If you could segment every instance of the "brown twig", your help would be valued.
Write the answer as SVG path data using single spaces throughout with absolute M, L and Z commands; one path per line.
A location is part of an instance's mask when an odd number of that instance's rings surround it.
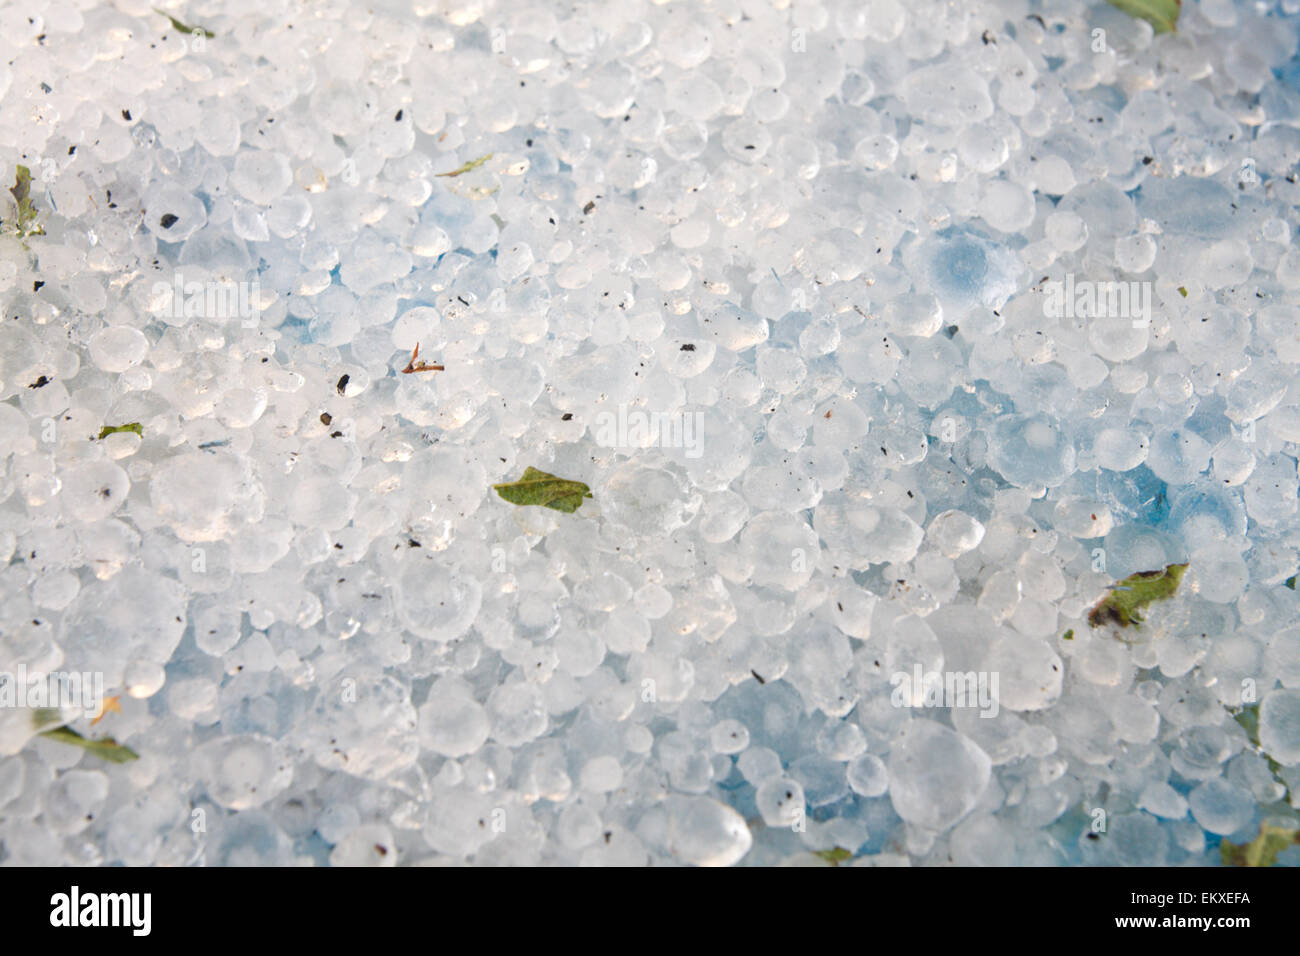
M 440 364 L 431 364 L 421 360 L 417 361 L 419 353 L 419 343 L 417 342 L 408 365 L 402 371 L 403 374 L 407 374 L 430 371 L 440 371 L 444 370 L 444 366 Z

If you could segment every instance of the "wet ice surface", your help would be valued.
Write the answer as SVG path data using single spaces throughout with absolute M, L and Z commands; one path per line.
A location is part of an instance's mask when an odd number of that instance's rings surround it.
M 111 736 L 140 756 L 121 765 L 40 735 L 28 709 L 0 707 L 0 861 L 21 864 L 815 864 L 838 847 L 857 864 L 1205 864 L 1291 811 L 1300 779 L 1300 609 L 1297 605 L 1300 256 L 1293 244 L 1300 136 L 1296 3 L 1187 3 L 1174 37 L 1103 5 L 1016 3 L 434 3 L 197 4 L 168 12 L 215 35 L 182 34 L 142 1 L 96 6 L 37 1 L 0 10 L 0 164 L 7 187 L 25 165 L 40 228 L 22 235 L 8 195 L 0 220 L 0 670 L 96 674 L 116 702 L 96 724 L 74 709 L 56 716 L 87 737 Z M 1088 613 L 1116 580 L 1186 561 L 1182 587 L 1135 628 L 1090 627 Z M 510 505 L 490 489 L 532 467 L 591 487 L 575 513 Z

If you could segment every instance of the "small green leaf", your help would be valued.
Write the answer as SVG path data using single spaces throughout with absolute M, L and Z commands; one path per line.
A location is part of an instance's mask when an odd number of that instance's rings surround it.
M 1255 839 L 1246 844 L 1237 845 L 1224 840 L 1220 845 L 1220 850 L 1222 863 L 1227 866 L 1268 867 L 1276 865 L 1278 854 L 1293 845 L 1300 844 L 1300 830 L 1289 827 L 1279 826 L 1265 822 L 1260 825 L 1259 833 Z
M 1074 629 L 1068 629 L 1063 635 L 1061 639 L 1069 641 L 1074 639 Z
M 1175 595 L 1188 564 L 1170 564 L 1163 569 L 1135 573 L 1114 585 L 1107 596 L 1097 603 L 1089 613 L 1088 620 L 1091 626 L 1095 628 L 1107 623 L 1114 623 L 1121 627 L 1140 626 L 1143 620 L 1141 611 L 1153 602 L 1167 599 Z
M 41 736 L 61 742 L 78 746 L 99 757 L 114 763 L 123 763 L 138 759 L 139 755 L 128 747 L 118 743 L 111 737 L 93 739 L 87 738 L 68 727 L 64 726 L 42 732 Z
M 1153 26 L 1156 34 L 1175 32 L 1180 12 L 1181 0 L 1108 0 L 1111 5 L 1132 16 L 1145 20 Z
M 1181 286 L 1176 289 L 1182 297 L 1187 298 L 1189 294 L 1185 286 Z
M 473 170 L 481 166 L 493 157 L 494 153 L 489 153 L 468 161 L 452 171 L 436 174 L 434 176 L 443 178 L 457 177 Z
M 1285 581 L 1285 586 L 1294 591 L 1297 589 L 1297 577 L 1298 576 L 1294 575 Z
M 153 10 L 160 15 L 165 17 L 170 21 L 172 28 L 180 32 L 195 35 L 201 35 L 207 38 L 215 38 L 216 34 L 202 27 L 186 25 L 169 14 L 158 8 L 154 7 Z
M 813 851 L 813 855 L 817 856 L 832 866 L 837 866 L 841 863 L 850 860 L 853 856 L 852 852 L 840 846 L 836 846 L 833 849 Z
M 143 427 L 138 421 L 116 426 L 104 426 L 95 440 L 100 440 L 112 434 L 122 432 L 132 432 L 143 438 Z
M 1243 708 L 1233 715 L 1234 719 L 1246 732 L 1248 738 L 1253 746 L 1259 747 L 1259 707 L 1257 703 Z
M 37 212 L 30 197 L 31 175 L 29 168 L 23 165 L 16 165 L 15 185 L 9 189 L 17 207 L 17 213 L 15 221 L 16 232 L 20 237 L 24 238 L 34 235 L 44 235 L 44 229 L 37 220 Z
M 499 496 L 510 503 L 522 506 L 539 505 L 567 513 L 573 513 L 579 508 L 585 498 L 593 497 L 588 486 L 584 483 L 560 478 L 554 475 L 529 467 L 518 481 L 492 485 Z

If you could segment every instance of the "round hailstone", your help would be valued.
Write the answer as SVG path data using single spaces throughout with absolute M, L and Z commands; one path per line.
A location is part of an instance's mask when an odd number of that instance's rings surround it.
M 285 191 L 292 184 L 292 172 L 288 160 L 284 155 L 260 149 L 245 149 L 237 155 L 230 178 L 230 184 L 242 196 L 252 202 L 261 205 L 268 205 Z
M 746 750 L 750 742 L 750 735 L 748 730 L 742 722 L 732 719 L 721 720 L 711 728 L 709 736 L 711 746 L 715 753 L 724 754 L 736 754 Z
M 619 654 L 642 653 L 648 645 L 651 635 L 650 619 L 658 619 L 668 613 L 672 605 L 672 599 L 670 594 L 668 602 L 662 613 L 656 613 L 653 617 L 641 611 L 640 607 L 633 609 L 627 608 L 617 609 L 611 613 L 606 621 L 603 636 L 608 650 L 612 653 Z
M 1137 807 L 1161 818 L 1177 820 L 1185 818 L 1189 806 L 1188 801 L 1166 782 L 1149 783 L 1142 792 L 1137 802 Z
M 806 800 L 804 790 L 800 783 L 784 776 L 767 779 L 757 789 L 755 795 L 755 804 L 766 825 L 773 827 L 789 827 L 803 820 L 806 808 Z
M 747 854 L 754 841 L 743 817 L 730 807 L 706 797 L 675 798 L 669 803 L 668 845 L 670 852 L 678 859 L 685 863 L 698 866 L 722 867 L 734 865 Z
M 961 511 L 951 509 L 934 516 L 926 533 L 932 544 L 944 555 L 950 558 L 955 558 L 979 546 L 985 535 L 985 527 L 973 517 Z
M 943 324 L 943 308 L 937 297 L 929 294 L 917 294 L 913 293 L 893 299 L 884 308 L 883 317 L 891 334 L 928 338 L 938 332 Z
M 181 584 L 139 566 L 128 566 L 108 580 L 93 582 L 85 587 L 69 607 L 62 620 L 60 645 L 65 649 L 67 667 L 80 671 L 103 672 L 106 687 L 121 686 L 128 662 L 147 661 L 162 665 L 170 660 L 184 633 L 187 596 Z
M 1286 766 L 1300 765 L 1300 689 L 1279 689 L 1271 692 L 1264 698 L 1259 710 L 1259 737 L 1261 749 L 1279 763 Z
M 207 714 L 215 714 L 219 701 L 219 687 L 214 681 L 203 678 L 183 680 L 168 685 L 168 704 L 172 712 L 186 721 L 193 721 Z
M 487 708 L 492 724 L 492 735 L 496 741 L 508 747 L 516 747 L 535 739 L 545 732 L 549 722 L 548 712 L 544 695 L 539 685 L 523 681 L 515 681 L 499 685 L 493 690 L 488 699 Z
M 742 351 L 766 341 L 770 333 L 768 321 L 756 313 L 728 303 L 718 308 L 706 316 L 707 321 L 702 324 L 702 331 L 711 337 L 716 344 L 726 350 L 734 352 Z
M 211 798 L 223 808 L 239 811 L 259 806 L 279 795 L 289 786 L 293 777 L 293 765 L 276 742 L 263 736 L 250 734 L 217 738 L 198 747 L 191 755 L 191 767 L 196 779 L 203 784 Z
M 898 156 L 899 144 L 894 137 L 882 133 L 866 137 L 859 141 L 854 148 L 853 160 L 870 171 L 884 170 L 892 166 Z
M 1009 481 L 1022 487 L 1043 485 L 1052 487 L 1062 484 L 1075 469 L 1075 448 L 1058 423 L 1044 414 L 1028 415 L 1011 414 L 999 418 L 988 431 L 989 463 Z
M 989 95 L 987 81 L 968 67 L 955 69 L 952 64 L 939 64 L 909 71 L 898 90 L 908 110 L 926 122 L 940 126 L 961 128 L 987 119 L 992 115 L 994 107 Z M 1023 226 L 1016 226 L 1010 231 L 1018 231 Z
M 76 465 L 65 474 L 59 499 L 62 503 L 64 516 L 72 521 L 93 522 L 106 518 L 125 502 L 131 484 L 127 472 L 114 463 L 105 461 L 88 461 Z
M 1152 438 L 1146 464 L 1157 477 L 1171 485 L 1186 485 L 1195 480 L 1197 476 L 1208 468 L 1213 447 L 1193 431 L 1181 429 L 1157 430 Z
M 154 195 L 148 198 L 148 213 L 144 219 L 144 224 L 160 241 L 172 243 L 186 241 L 208 223 L 207 210 L 202 200 L 183 188 L 173 185 L 165 185 Z
M 1116 428 L 1106 428 L 1098 433 L 1093 443 L 1093 453 L 1099 466 L 1103 469 L 1120 472 L 1131 470 L 1144 462 L 1149 452 L 1149 441 L 1146 434 L 1136 430 Z
M 338 802 L 327 805 L 321 812 L 317 819 L 316 830 L 326 842 L 335 846 L 360 825 L 360 813 L 349 803 Z
M 1250 792 L 1220 777 L 1216 777 L 1201 784 L 1190 793 L 1188 800 L 1194 819 L 1208 832 L 1223 835 L 1235 833 L 1252 823 L 1256 814 L 1257 802 Z
M 701 536 L 710 543 L 717 544 L 730 540 L 744 526 L 749 514 L 749 509 L 744 499 L 733 491 L 724 490 L 710 495 L 704 500 L 701 515 L 700 528 Z
M 1088 340 L 1093 352 L 1109 362 L 1125 362 L 1136 358 L 1147 350 L 1150 334 L 1150 316 L 1143 314 L 1134 306 L 1130 306 L 1127 314 L 1115 316 L 1099 316 L 1088 319 Z
M 1201 597 L 1216 604 L 1232 604 L 1241 596 L 1250 581 L 1250 571 L 1239 549 L 1234 543 L 1225 541 L 1199 548 L 1192 555 L 1189 564 L 1188 585 Z
M 581 804 L 571 803 L 561 811 L 556 821 L 555 836 L 560 845 L 567 849 L 578 850 L 595 843 L 602 833 L 600 817 L 591 808 Z
M 779 463 L 768 465 L 757 465 L 748 469 L 742 481 L 741 491 L 750 506 L 759 511 L 778 511 L 801 512 L 816 505 L 821 499 L 822 491 L 818 483 L 810 478 L 801 466 Z
M 1045 640 L 1004 629 L 990 647 L 984 666 L 990 676 L 990 690 L 992 676 L 996 674 L 998 682 L 992 704 L 1015 711 L 1033 711 L 1048 708 L 1060 697 L 1063 685 L 1064 667 L 1060 658 Z
M 1077 250 L 1086 243 L 1088 236 L 1087 226 L 1083 219 L 1075 213 L 1066 211 L 1053 213 L 1048 216 L 1044 224 L 1046 237 L 1058 251 L 1069 252 Z
M 131 697 L 137 699 L 147 699 L 157 693 L 166 683 L 166 671 L 162 662 L 146 658 L 129 661 L 124 670 L 122 681 L 126 693 Z
M 398 854 L 396 842 L 390 828 L 382 824 L 367 824 L 356 828 L 339 842 L 330 854 L 330 865 L 337 867 L 396 867 Z
M 241 136 L 239 117 L 233 109 L 216 106 L 206 106 L 199 112 L 199 124 L 195 131 L 195 139 L 206 150 L 214 156 L 226 156 L 233 155 L 239 147 Z
M 979 207 L 980 216 L 993 228 L 1006 233 L 1019 233 L 1032 223 L 1036 212 L 1033 194 L 1022 185 L 1003 180 L 995 180 L 987 186 Z
M 499 250 L 497 261 L 497 273 L 504 281 L 509 282 L 519 278 L 531 268 L 534 262 L 533 252 L 527 243 L 517 242 Z
M 448 566 L 445 557 L 421 554 L 412 557 L 408 555 L 395 581 L 394 598 L 399 621 L 411 632 L 426 639 L 444 643 L 458 638 L 468 630 L 478 613 L 482 600 L 482 586 L 473 575 Z
M 458 857 L 466 857 L 475 853 L 500 833 L 504 827 L 508 833 L 509 817 L 502 808 L 494 806 L 488 795 L 459 788 L 448 792 L 435 794 L 422 835 L 427 843 L 438 852 Z
M 32 585 L 32 600 L 37 606 L 54 610 L 62 610 L 75 598 L 80 589 L 80 579 L 70 571 L 65 570 L 42 574 Z
M 991 762 L 987 754 L 966 737 L 931 720 L 912 719 L 898 734 L 888 760 L 889 796 L 895 812 L 907 822 L 931 830 L 946 830 L 973 809 L 990 780 Z
M 471 689 L 465 683 L 454 678 L 443 678 L 430 687 L 428 700 L 419 708 L 418 729 L 421 741 L 426 747 L 444 756 L 458 758 L 475 753 L 487 741 L 490 731 L 490 722 L 486 709 L 473 697 Z
M 681 440 L 670 443 L 674 446 L 663 448 L 664 457 L 674 461 L 683 468 L 696 488 L 702 491 L 721 491 L 746 470 L 751 460 L 755 446 L 752 437 L 741 424 L 719 408 L 688 405 L 681 408 L 678 414 L 671 419 L 667 428 L 661 428 L 661 433 L 673 437 L 680 436 Z
M 1152 236 L 1144 233 L 1118 237 L 1115 241 L 1114 253 L 1117 266 L 1123 271 L 1134 274 L 1144 272 L 1154 264 L 1157 253 L 1157 243 Z
M 436 259 L 452 249 L 452 243 L 446 231 L 436 225 L 430 223 L 417 226 L 411 237 L 411 250 L 414 254 L 423 258 Z
M 81 832 L 90 826 L 109 794 L 109 777 L 99 770 L 70 770 L 62 772 L 44 800 L 43 820 L 58 834 L 69 835 Z
M 216 415 L 220 423 L 230 428 L 248 428 L 257 422 L 268 406 L 268 397 L 265 388 L 235 388 L 225 392 L 216 408 Z
M 237 645 L 242 635 L 243 618 L 242 611 L 225 600 L 208 598 L 196 602 L 192 610 L 195 643 L 199 649 L 210 656 L 221 657 Z
M 196 452 L 177 455 L 156 467 L 151 477 L 150 498 L 157 515 L 171 526 L 177 536 L 186 541 L 220 541 L 244 520 L 257 514 L 261 492 L 249 469 L 235 456 Z
M 99 369 L 112 373 L 119 373 L 142 363 L 149 352 L 149 342 L 140 330 L 127 326 L 110 326 L 98 332 L 91 338 L 88 346 L 91 359 Z
M 839 586 L 832 595 L 832 601 L 823 606 L 828 608 L 831 620 L 846 635 L 865 641 L 871 638 L 873 617 L 879 598 L 874 593 L 851 583 L 844 583 Z
M 857 794 L 867 797 L 878 797 L 886 793 L 889 787 L 888 771 L 884 762 L 877 756 L 864 753 L 849 763 L 847 769 L 847 778 L 850 788 Z
M 765 387 L 770 388 L 781 394 L 787 394 L 798 389 L 806 377 L 807 367 L 801 358 L 793 350 L 765 347 L 758 350 L 756 366 L 760 379 Z
M 1016 830 L 1003 820 L 990 816 L 974 815 L 961 823 L 953 832 L 950 840 L 952 861 L 959 866 L 1014 866 L 1017 862 L 1017 849 Z
M 815 531 L 802 519 L 793 515 L 776 512 L 769 512 L 754 516 L 741 534 L 740 551 L 746 562 L 752 565 L 754 584 L 786 591 L 797 591 L 809 582 L 820 558 L 819 540 Z
M 579 784 L 582 790 L 595 793 L 608 793 L 618 789 L 623 780 L 623 770 L 617 758 L 607 755 L 593 758 L 584 764 L 579 774 Z
M 478 462 L 464 460 L 465 456 L 455 449 L 434 447 L 418 453 L 412 457 L 403 474 L 403 487 L 412 503 L 411 514 L 415 519 L 431 511 L 435 519 L 453 520 L 473 514 L 484 500 L 488 484 L 486 472 Z
M 717 350 L 716 344 L 702 339 L 671 339 L 664 343 L 659 353 L 660 365 L 669 374 L 682 379 L 687 379 L 698 375 L 705 371 L 713 361 Z
M 668 469 L 629 462 L 611 471 L 597 494 L 603 513 L 610 521 L 638 535 L 661 535 L 670 533 L 686 525 L 694 518 L 702 500 L 699 494 L 692 491 L 683 479 Z
M 817 508 L 814 514 L 814 525 L 825 543 L 831 546 L 845 548 L 862 561 L 862 568 L 869 564 L 906 562 L 914 558 L 924 537 L 924 530 L 900 509 L 889 507 L 863 506 L 846 509 L 838 506 L 832 509 Z
M 410 701 L 409 688 L 395 678 L 370 676 L 358 678 L 342 677 L 332 686 L 320 686 L 313 708 L 306 716 L 299 732 L 304 750 L 323 768 L 378 780 L 415 762 L 419 754 L 419 739 L 416 732 L 417 714 Z

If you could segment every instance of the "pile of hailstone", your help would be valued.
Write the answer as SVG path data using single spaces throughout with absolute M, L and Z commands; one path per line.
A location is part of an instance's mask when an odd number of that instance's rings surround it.
M 104 684 L 100 717 L 11 705 L 0 711 L 0 862 L 15 864 L 1211 864 L 1271 826 L 1295 828 L 1300 797 L 1300 485 L 1299 1 L 1187 0 L 1174 34 L 1111 7 L 1068 0 L 590 0 L 289 0 L 27 0 L 0 7 L 0 672 L 88 675 Z M 590 488 L 570 510 L 506 500 L 528 467 Z M 1100 612 L 1148 575 L 1176 566 L 1182 580 L 1133 618 Z M 981 691 L 958 699 L 954 674 Z

